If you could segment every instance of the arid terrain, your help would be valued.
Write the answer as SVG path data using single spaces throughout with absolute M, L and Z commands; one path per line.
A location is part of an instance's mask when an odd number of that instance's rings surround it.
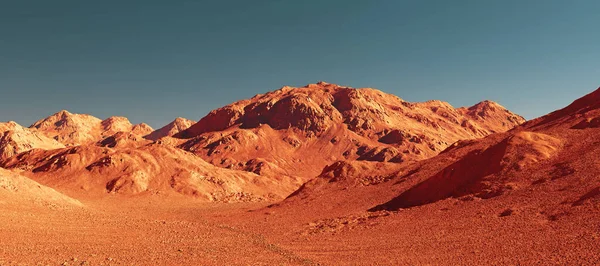
M 216 109 L 196 122 L 180 117 L 156 131 L 146 124 L 133 125 L 126 117 L 98 118 L 63 110 L 26 127 L 13 122 L 0 123 L 0 265 L 505 265 L 600 265 L 600 88 L 564 108 L 529 121 L 488 99 L 469 107 L 456 108 L 443 101 L 411 102 L 372 88 L 354 88 L 321 82 L 298 88 L 285 87 Z

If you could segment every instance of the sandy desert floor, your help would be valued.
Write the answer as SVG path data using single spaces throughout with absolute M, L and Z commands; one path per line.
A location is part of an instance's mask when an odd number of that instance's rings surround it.
M 549 217 L 527 207 L 513 208 L 513 213 L 506 213 L 506 202 L 489 201 L 483 206 L 477 202 L 460 202 L 456 200 L 447 200 L 421 207 L 392 212 L 357 213 L 343 217 L 315 220 L 310 215 L 301 217 L 286 209 L 270 208 L 263 204 L 250 203 L 230 204 L 209 204 L 182 198 L 157 196 L 126 200 L 114 197 L 82 203 L 87 207 L 63 209 L 51 206 L 5 209 L 0 215 L 1 265 L 345 265 L 396 265 L 449 264 L 458 265 L 491 264 L 595 264 L 600 262 L 600 221 L 579 215 L 580 220 L 564 222 L 557 216 Z

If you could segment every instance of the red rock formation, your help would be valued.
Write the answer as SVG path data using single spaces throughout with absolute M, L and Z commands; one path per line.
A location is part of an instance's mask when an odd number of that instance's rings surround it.
M 99 136 L 98 129 L 102 121 L 95 117 L 83 114 L 73 114 L 65 110 L 63 110 L 55 114 L 39 121 L 35 122 L 30 128 L 35 129 L 51 138 L 52 138 L 66 145 L 76 145 L 92 141 L 97 140 Z
M 189 140 L 180 147 L 198 154 L 215 165 L 244 169 L 245 163 L 259 156 L 282 170 L 279 174 L 294 176 L 315 176 L 327 164 L 341 159 L 400 162 L 430 158 L 458 140 L 483 137 L 491 133 L 505 131 L 523 122 L 523 118 L 513 114 L 498 104 L 486 101 L 469 108 L 455 109 L 447 103 L 439 101 L 431 101 L 423 103 L 409 103 L 395 96 L 371 88 L 357 89 L 322 82 L 299 88 L 284 87 L 278 90 L 243 100 L 213 111 L 187 130 L 174 136 Z
M 226 201 L 231 200 L 268 199 L 285 196 L 297 189 L 299 185 L 319 174 L 336 179 L 336 173 L 364 176 L 351 169 L 377 166 L 382 169 L 395 169 L 399 166 L 434 156 L 457 140 L 479 138 L 494 132 L 506 131 L 523 120 L 497 104 L 487 101 L 469 108 L 454 108 L 447 103 L 439 101 L 409 103 L 395 96 L 371 88 L 355 89 L 321 82 L 301 88 L 287 87 L 232 104 L 213 111 L 190 127 L 191 121 L 179 118 L 163 128 L 146 135 L 141 134 L 150 127 L 143 125 L 132 125 L 125 117 L 111 117 L 103 121 L 87 115 L 80 115 L 62 111 L 33 125 L 31 130 L 49 135 L 71 147 L 47 151 L 38 150 L 15 154 L 1 162 L 4 167 L 20 169 L 37 181 L 76 193 L 89 193 L 97 195 L 108 192 L 127 194 L 141 194 L 156 191 L 177 192 L 210 200 Z M 358 183 L 375 184 L 386 178 L 361 178 Z M 173 134 L 180 139 L 168 137 Z
M 175 120 L 161 128 L 154 131 L 146 135 L 145 134 L 145 138 L 152 140 L 157 140 L 161 138 L 174 135 L 191 127 L 191 126 L 197 122 L 184 118 L 179 117 L 175 119 Z
M 71 146 L 92 143 L 119 132 L 131 132 L 138 135 L 146 135 L 152 132 L 152 128 L 146 124 L 132 125 L 128 118 L 115 116 L 102 120 L 90 115 L 82 114 L 73 114 L 67 111 L 63 110 L 51 116 L 34 123 L 30 128 L 58 141 L 64 145 Z
M 455 158 L 453 163 L 446 165 L 444 169 L 424 179 L 419 183 L 403 192 L 392 200 L 373 209 L 381 209 L 394 210 L 432 203 L 449 198 L 487 198 L 500 196 L 508 192 L 513 193 L 517 190 L 534 189 L 530 187 L 547 183 L 551 185 L 562 183 L 557 180 L 568 176 L 573 182 L 568 189 L 564 189 L 561 194 L 568 195 L 583 190 L 592 189 L 600 170 L 594 166 L 598 164 L 595 154 L 597 149 L 594 144 L 600 143 L 596 123 L 599 116 L 600 98 L 597 90 L 575 101 L 569 106 L 528 122 L 507 133 L 495 134 L 483 139 L 460 144 L 420 165 L 420 173 L 429 173 L 440 165 L 444 159 Z M 538 194 L 530 196 L 544 198 Z M 588 180 L 582 183 L 582 179 Z
M 34 150 L 22 153 L 0 162 L 3 167 L 11 169 L 19 169 L 40 183 L 83 197 L 100 197 L 106 193 L 115 193 L 128 195 L 145 193 L 146 195 L 159 192 L 166 193 L 176 192 L 208 201 L 253 201 L 281 199 L 290 193 L 299 185 L 299 181 L 283 177 L 263 177 L 253 173 L 220 168 L 207 163 L 200 158 L 179 149 L 156 143 L 151 145 L 149 141 L 130 133 L 120 132 L 97 143 L 48 151 Z
M 0 160 L 13 156 L 19 153 L 34 149 L 45 149 L 49 150 L 52 149 L 65 148 L 62 144 L 53 139 L 49 138 L 38 132 L 21 126 L 14 122 L 10 122 L 6 123 L 0 123 Z
M 144 123 L 140 123 L 140 124 L 133 125 L 131 132 L 134 134 L 142 136 L 145 136 L 152 133 L 153 132 L 153 128 L 149 126 L 150 125 Z

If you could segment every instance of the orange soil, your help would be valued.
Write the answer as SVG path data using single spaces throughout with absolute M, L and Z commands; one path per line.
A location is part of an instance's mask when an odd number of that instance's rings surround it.
M 596 120 L 600 119 L 600 89 L 549 115 L 520 125 L 519 118 L 494 103 L 483 102 L 470 108 L 453 108 L 441 102 L 412 104 L 371 89 L 355 90 L 320 82 L 300 89 L 285 88 L 216 110 L 174 138 L 163 137 L 153 142 L 131 132 L 114 133 L 78 146 L 45 151 L 37 149 L 24 152 L 1 161 L 2 166 L 12 170 L 0 172 L 0 199 L 1 205 L 0 264 L 139 265 L 214 265 L 231 264 L 340 265 L 406 265 L 557 264 L 594 265 L 600 263 L 600 159 L 600 128 Z M 355 94 L 343 105 L 335 98 Z M 404 154 L 403 159 L 392 160 L 399 154 Z M 408 141 L 416 136 L 422 141 Z

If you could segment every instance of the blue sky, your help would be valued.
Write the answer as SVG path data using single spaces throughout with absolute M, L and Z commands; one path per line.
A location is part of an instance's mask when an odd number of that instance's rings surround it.
M 407 1 L 395 0 L 353 1 L 349 0 L 163 1 L 44 1 L 0 1 L 0 121 L 14 120 L 24 125 L 63 109 L 104 118 L 113 115 L 127 116 L 133 123 L 145 122 L 157 128 L 180 116 L 197 120 L 214 108 L 286 85 L 300 86 L 321 80 L 356 87 L 374 87 L 410 101 L 445 100 L 456 106 L 471 105 L 485 99 L 493 100 L 528 118 L 533 118 L 562 107 L 600 86 L 600 1 L 584 0 L 439 0 Z

